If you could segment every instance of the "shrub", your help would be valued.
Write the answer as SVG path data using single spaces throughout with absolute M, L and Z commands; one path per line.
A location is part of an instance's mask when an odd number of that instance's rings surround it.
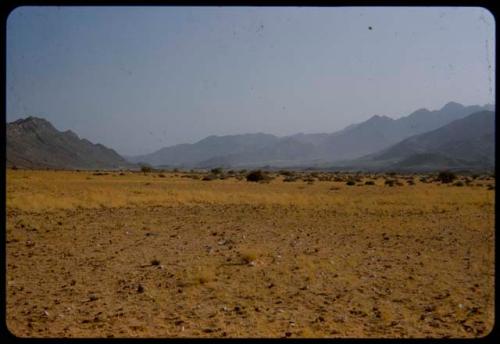
M 217 167 L 219 168 L 215 168 L 211 169 L 210 173 L 211 172 L 213 174 L 218 175 L 216 174 L 221 174 L 223 170 L 221 167 Z
M 151 167 L 146 165 L 142 165 L 141 168 L 141 172 L 145 173 L 149 173 L 152 172 L 152 168 Z
M 262 181 L 266 179 L 266 176 L 260 170 L 256 170 L 251 172 L 246 176 L 246 180 L 252 182 L 257 182 Z
M 458 181 L 456 182 L 452 185 L 459 187 L 465 186 L 463 185 L 465 184 L 461 181 Z
M 193 279 L 193 283 L 196 284 L 205 284 L 212 281 L 216 279 L 214 271 L 201 270 L 194 274 Z
M 249 264 L 256 260 L 257 258 L 257 252 L 254 251 L 249 249 L 245 249 L 240 251 L 239 254 L 242 260 L 245 264 Z
M 395 182 L 396 181 L 392 180 L 388 179 L 390 180 L 385 180 L 385 183 L 384 184 L 390 187 L 393 187 L 395 183 Z
M 355 185 L 355 181 L 353 180 L 348 180 L 346 183 L 346 185 L 351 186 Z
M 452 172 L 450 171 L 442 171 L 438 173 L 437 180 L 442 182 L 443 183 L 450 183 L 458 177 Z
M 210 174 L 205 176 L 201 179 L 204 181 L 211 181 L 219 178 L 217 177 L 219 176 L 217 176 L 213 174 Z
M 163 174 L 159 174 L 158 177 L 163 178 L 167 177 Z
M 367 182 L 366 180 L 365 185 L 375 185 L 375 182 L 370 180 L 368 181 Z

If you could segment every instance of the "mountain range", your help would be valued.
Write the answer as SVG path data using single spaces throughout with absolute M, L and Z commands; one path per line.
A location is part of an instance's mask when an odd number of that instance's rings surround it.
M 359 158 L 387 148 L 407 138 L 439 128 L 455 120 L 463 118 L 473 113 L 488 110 L 494 110 L 493 105 L 477 106 L 465 106 L 451 101 L 439 110 L 432 111 L 421 109 L 398 119 L 375 115 L 362 123 L 351 125 L 340 131 L 332 133 L 306 134 L 302 133 L 283 137 L 266 134 L 253 134 L 222 136 L 212 136 L 192 144 L 185 144 L 166 147 L 150 154 L 127 158 L 132 162 L 149 164 L 155 166 L 187 168 L 208 168 L 217 166 L 243 168 L 248 168 L 268 165 L 278 167 L 316 166 L 321 167 L 328 166 L 337 162 Z
M 495 113 L 491 111 L 481 111 L 454 121 L 437 129 L 421 134 L 412 136 L 398 143 L 376 153 L 343 163 L 338 163 L 336 167 L 346 167 L 350 170 L 357 169 L 412 171 L 420 171 L 452 169 L 494 169 L 495 159 Z
M 254 168 L 268 166 L 278 168 L 298 168 L 396 170 L 470 169 L 483 168 L 490 169 L 494 167 L 494 105 L 464 106 L 452 101 L 440 109 L 433 111 L 421 109 L 397 119 L 376 115 L 363 122 L 351 125 L 335 133 L 299 134 L 282 137 L 262 133 L 220 136 L 210 136 L 192 144 L 181 144 L 163 148 L 150 154 L 123 158 L 113 150 L 80 138 L 71 131 L 59 132 L 45 119 L 30 117 L 7 124 L 7 164 L 32 168 L 45 167 L 54 168 L 103 169 L 138 168 L 142 163 L 162 168 L 211 168 L 215 167 L 238 168 Z

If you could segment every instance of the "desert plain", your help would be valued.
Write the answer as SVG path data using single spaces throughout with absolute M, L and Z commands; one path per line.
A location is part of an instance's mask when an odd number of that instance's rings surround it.
M 432 174 L 401 175 L 324 173 L 274 173 L 264 182 L 248 182 L 239 171 L 203 181 L 203 173 L 178 172 L 82 171 L 37 171 L 8 169 L 6 189 L 6 314 L 8 330 L 17 337 L 219 337 L 442 338 L 484 337 L 492 330 L 494 319 L 495 180 L 494 175 L 460 176 L 453 183 L 442 183 Z M 391 187 L 385 180 L 395 180 Z

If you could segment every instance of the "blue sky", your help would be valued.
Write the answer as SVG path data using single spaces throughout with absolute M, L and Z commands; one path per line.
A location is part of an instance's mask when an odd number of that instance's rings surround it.
M 197 141 L 207 136 L 259 132 L 286 135 L 297 133 L 332 132 L 376 114 L 396 118 L 420 108 L 437 109 L 452 100 L 466 105 L 494 103 L 495 22 L 492 15 L 483 8 L 425 8 L 341 7 L 337 8 L 167 7 L 19 7 L 10 14 L 7 25 L 7 122 L 30 115 L 46 118 L 60 130 L 72 129 L 80 136 L 110 147 L 125 155 L 149 153 L 164 146 Z

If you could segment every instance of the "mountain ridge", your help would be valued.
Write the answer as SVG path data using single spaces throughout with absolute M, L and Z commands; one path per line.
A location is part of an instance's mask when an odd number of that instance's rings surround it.
M 493 169 L 495 162 L 495 111 L 481 111 L 451 122 L 437 129 L 410 137 L 394 145 L 375 153 L 351 161 L 347 161 L 337 166 L 347 167 L 354 169 L 391 169 L 396 170 L 455 169 L 459 168 L 468 169 Z
M 42 118 L 31 116 L 7 123 L 7 166 L 54 168 L 100 169 L 137 168 L 139 163 L 165 168 L 211 168 L 216 167 L 239 168 L 250 168 L 268 166 L 288 168 L 338 166 L 367 164 L 372 167 L 400 164 L 402 168 L 425 160 L 432 165 L 441 157 L 452 165 L 469 164 L 471 155 L 481 156 L 480 147 L 486 147 L 490 153 L 495 131 L 489 132 L 475 141 L 470 137 L 466 140 L 464 130 L 474 133 L 474 122 L 460 129 L 449 129 L 453 132 L 446 135 L 459 137 L 457 142 L 452 140 L 439 151 L 433 151 L 426 147 L 419 147 L 413 140 L 418 140 L 419 135 L 428 134 L 440 129 L 441 135 L 445 135 L 442 128 L 476 113 L 485 112 L 495 108 L 492 104 L 464 106 L 455 102 L 449 102 L 440 109 L 431 111 L 421 108 L 397 119 L 377 114 L 362 122 L 352 124 L 334 133 L 299 133 L 281 137 L 260 132 L 228 135 L 210 135 L 192 144 L 186 143 L 164 147 L 150 154 L 123 158 L 115 151 L 99 143 L 94 144 L 71 130 L 59 131 L 48 121 Z M 489 152 L 478 164 L 492 166 Z M 460 156 L 461 152 L 470 152 L 468 156 Z M 455 152 L 453 157 L 449 157 L 449 152 Z
M 229 166 L 236 167 L 255 167 L 272 164 L 279 166 L 297 166 L 309 162 L 324 164 L 358 158 L 375 152 L 388 147 L 410 136 L 435 129 L 452 121 L 478 111 L 493 108 L 492 104 L 464 106 L 455 102 L 449 102 L 440 109 L 431 111 L 421 108 L 407 115 L 395 119 L 382 115 L 374 115 L 367 120 L 360 123 L 350 125 L 341 130 L 331 133 L 319 133 L 307 134 L 301 133 L 280 137 L 270 134 L 258 133 L 254 134 L 250 133 L 238 135 L 211 136 L 193 143 L 186 143 L 162 148 L 152 153 L 127 158 L 131 161 L 137 163 L 146 163 L 155 166 L 165 166 L 185 168 Z M 245 137 L 249 140 L 244 144 L 235 144 L 239 137 Z M 208 138 L 213 147 L 205 147 Z M 215 149 L 214 145 L 224 148 L 219 150 Z M 265 139 L 257 135 L 264 135 Z
M 75 169 L 108 169 L 133 168 L 135 165 L 128 162 L 115 151 L 99 143 L 95 144 L 84 138 L 80 138 L 75 132 L 68 130 L 63 132 L 56 129 L 50 122 L 45 119 L 33 116 L 29 116 L 6 124 L 6 153 L 7 166 L 12 166 L 28 168 L 52 168 Z

